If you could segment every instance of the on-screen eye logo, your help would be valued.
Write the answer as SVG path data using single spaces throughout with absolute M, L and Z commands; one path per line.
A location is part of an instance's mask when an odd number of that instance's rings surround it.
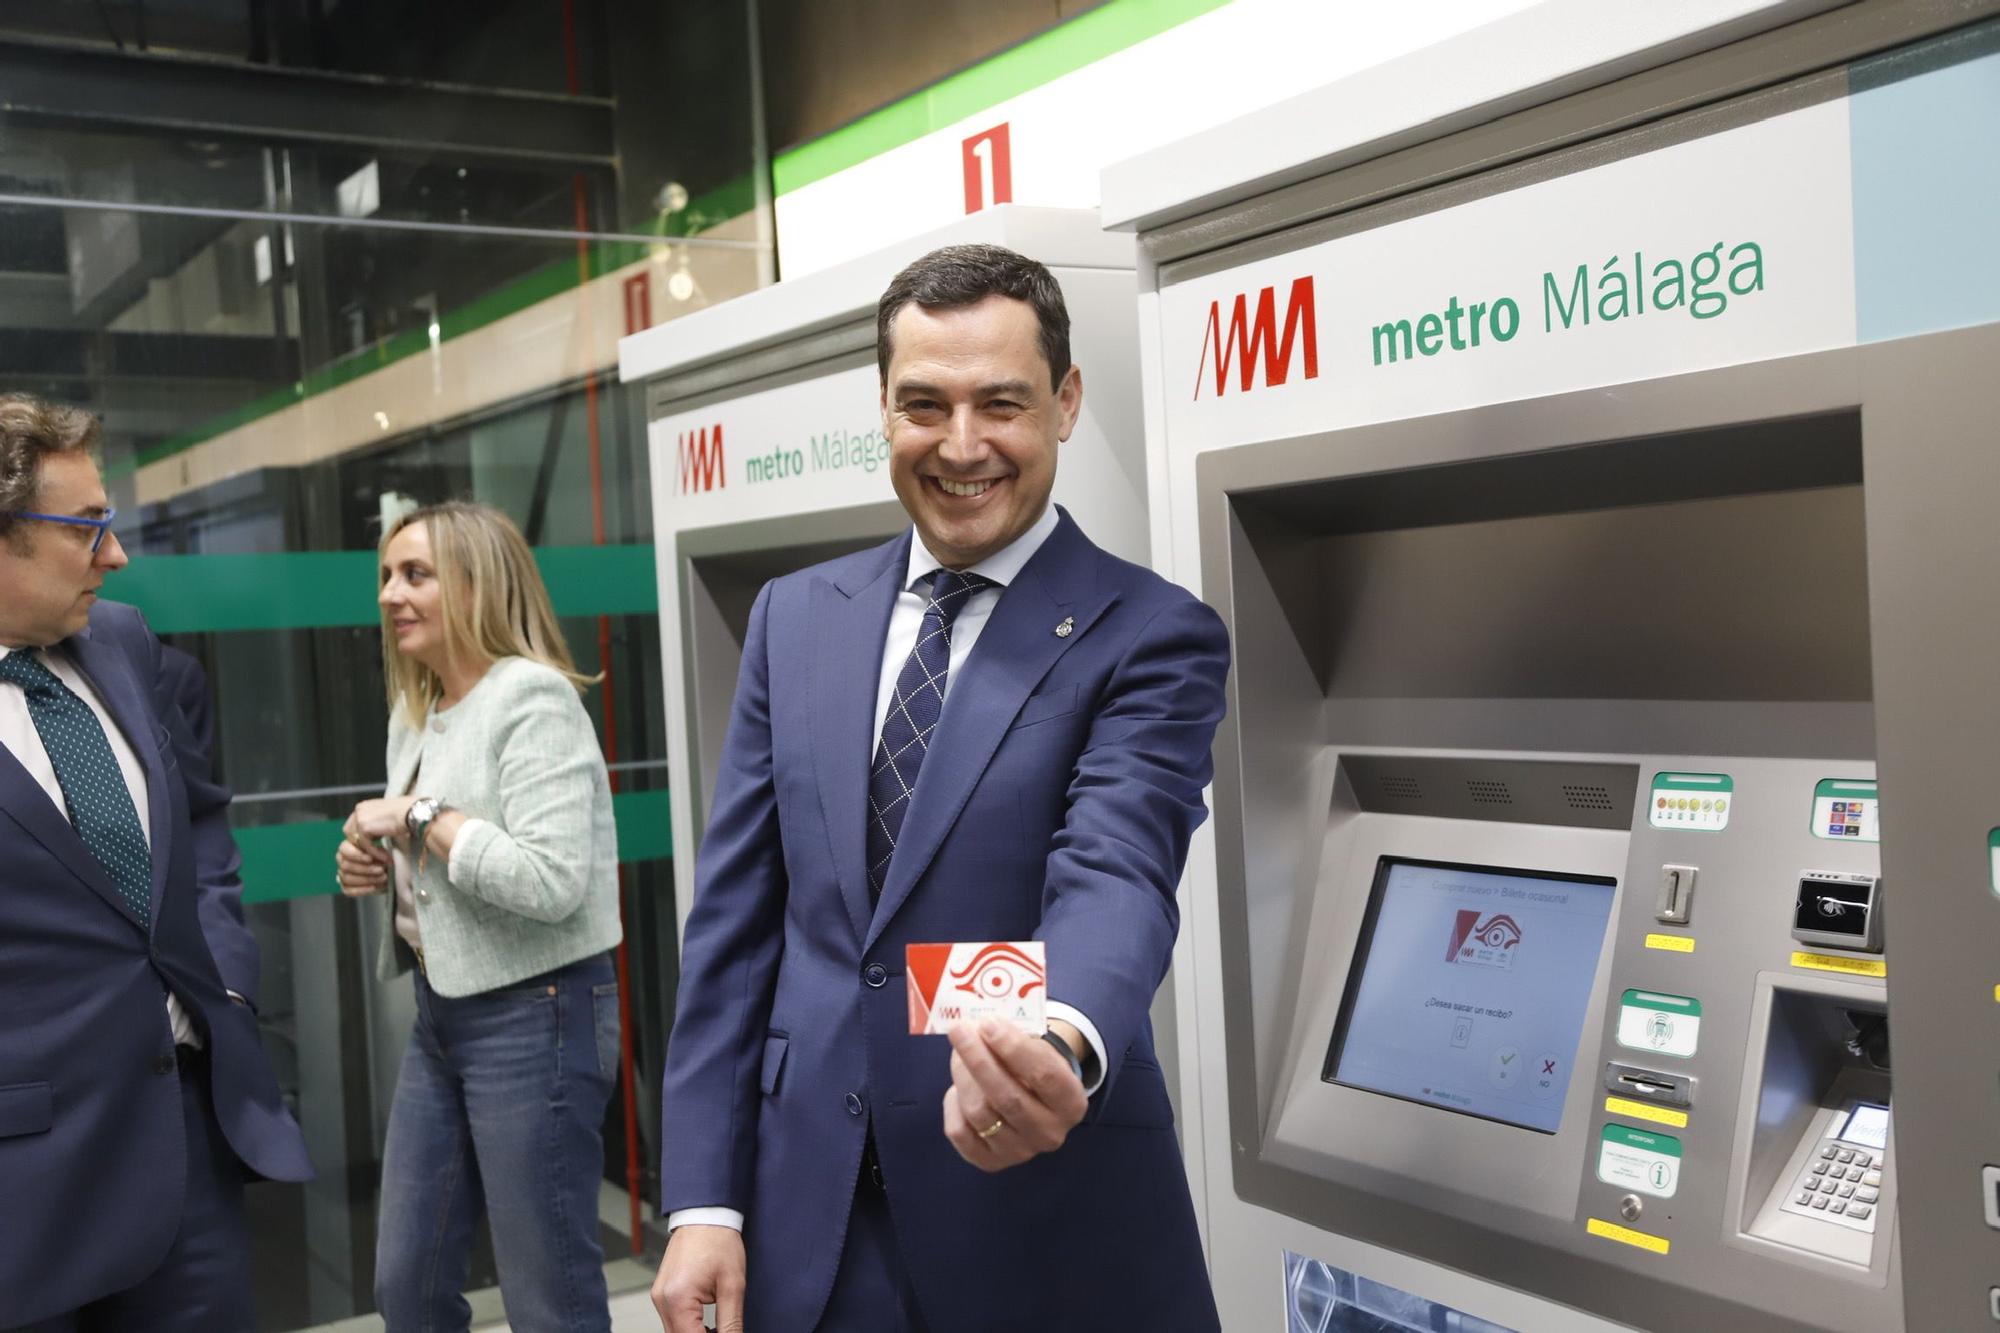
M 1045 970 L 1031 958 L 1008 943 L 998 942 L 986 945 L 963 968 L 950 974 L 958 990 L 989 1000 L 1026 997 L 1045 984 Z
M 707 428 L 679 433 L 677 440 L 678 490 L 681 494 L 709 491 L 726 485 L 726 472 L 723 447 L 723 427 L 718 421 L 712 432 Z
M 1448 962 L 1507 968 L 1511 968 L 1517 947 L 1524 936 L 1522 929 L 1510 915 L 1498 912 L 1485 917 L 1476 909 L 1461 909 L 1456 913 L 1449 946 L 1445 955 Z
M 1194 397 L 1198 401 L 1212 368 L 1214 396 L 1220 398 L 1228 391 L 1232 364 L 1236 367 L 1239 392 L 1250 392 L 1261 360 L 1264 388 L 1283 386 L 1290 376 L 1295 342 L 1302 354 L 1302 379 L 1312 379 L 1318 376 L 1317 333 L 1313 276 L 1305 275 L 1291 282 L 1281 331 L 1277 316 L 1277 289 L 1269 285 L 1259 290 L 1253 311 L 1248 293 L 1235 295 L 1225 332 L 1220 298 L 1210 303 L 1198 368 Z

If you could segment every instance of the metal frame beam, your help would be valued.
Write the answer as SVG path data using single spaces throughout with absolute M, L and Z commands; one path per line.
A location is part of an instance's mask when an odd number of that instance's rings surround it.
M 253 383 L 276 387 L 296 382 L 301 371 L 295 341 L 268 335 L 219 335 L 184 332 L 144 333 L 62 328 L 0 326 L 0 363 L 10 378 L 60 378 L 101 381 L 129 379 L 192 380 Z
M 429 153 L 462 153 L 497 159 L 592 164 L 614 163 L 614 102 L 604 98 L 499 90 L 269 66 L 180 55 L 138 54 L 66 43 L 0 39 L 0 110 L 45 116 L 71 122 L 181 131 L 286 142 L 332 143 Z

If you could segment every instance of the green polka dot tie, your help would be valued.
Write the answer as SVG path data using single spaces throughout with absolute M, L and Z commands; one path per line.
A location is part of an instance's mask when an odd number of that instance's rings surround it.
M 74 828 L 91 853 L 106 869 L 128 911 L 143 927 L 149 923 L 152 867 L 151 856 L 130 790 L 96 713 L 28 649 L 11 651 L 0 662 L 0 679 L 20 686 L 25 691 L 30 715 L 55 771 Z

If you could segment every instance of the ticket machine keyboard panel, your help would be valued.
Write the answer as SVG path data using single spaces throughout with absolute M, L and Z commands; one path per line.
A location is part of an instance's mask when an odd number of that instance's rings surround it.
M 1782 1209 L 1786 1211 L 1873 1234 L 1887 1159 L 1886 1151 L 1828 1136 L 1796 1180 Z

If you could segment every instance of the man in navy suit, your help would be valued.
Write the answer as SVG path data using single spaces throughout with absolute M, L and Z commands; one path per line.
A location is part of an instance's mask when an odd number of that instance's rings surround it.
M 211 779 L 206 750 L 180 701 L 206 694 L 198 679 L 163 664 L 162 647 L 134 609 L 96 600 L 103 578 L 126 563 L 92 454 L 99 428 L 88 414 L 12 394 L 0 397 L 0 866 L 0 1188 L 0 1329 L 236 1332 L 252 1328 L 242 1188 L 251 1175 L 296 1182 L 311 1176 L 302 1136 L 281 1101 L 256 1030 L 257 949 L 241 913 L 236 851 L 224 818 L 229 794 Z
M 717 1303 L 720 1329 L 787 1330 L 1216 1329 L 1217 1319 L 1147 1014 L 1177 933 L 1176 886 L 1203 801 L 1229 657 L 1220 619 L 1184 590 L 1100 550 L 1049 499 L 1058 457 L 1083 404 L 1061 291 L 1043 266 L 998 247 L 950 247 L 919 260 L 892 282 L 877 310 L 881 409 L 893 483 L 914 530 L 886 545 L 774 580 L 755 602 L 685 940 L 681 988 L 664 1081 L 662 1192 L 672 1235 L 652 1294 L 668 1333 L 699 1328 L 703 1302 Z M 904 974 L 906 944 L 1030 939 L 1047 946 L 1049 1035 L 961 1025 L 946 1039 L 909 1036 Z

